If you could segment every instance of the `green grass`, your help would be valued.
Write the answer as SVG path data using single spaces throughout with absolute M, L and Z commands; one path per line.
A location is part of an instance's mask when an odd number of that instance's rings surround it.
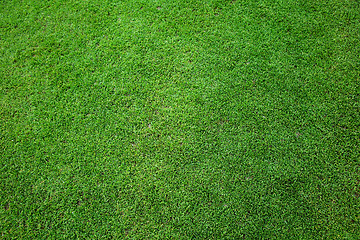
M 279 0 L 222 0 L 200 1 L 191 0 L 43 1 L 16 1 L 2 0 L 0 4 L 0 220 L 1 239 L 360 239 L 360 83 L 360 2 L 355 0 Z

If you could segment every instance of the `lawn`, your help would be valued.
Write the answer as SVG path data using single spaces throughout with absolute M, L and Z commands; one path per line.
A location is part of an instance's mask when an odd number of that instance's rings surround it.
M 133 0 L 49 0 L 2 0 L 0 6 L 0 239 L 360 239 L 360 2 L 356 0 Z

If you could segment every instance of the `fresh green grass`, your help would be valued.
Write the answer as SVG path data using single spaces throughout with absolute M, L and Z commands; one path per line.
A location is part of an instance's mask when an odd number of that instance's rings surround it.
M 360 239 L 360 83 L 360 2 L 355 0 L 261 0 L 212 0 L 208 1 L 176 0 L 61 1 L 2 0 L 0 4 L 0 214 L 0 239 Z

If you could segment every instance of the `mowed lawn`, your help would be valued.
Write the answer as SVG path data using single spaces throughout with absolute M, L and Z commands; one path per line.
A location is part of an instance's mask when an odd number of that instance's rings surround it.
M 360 239 L 360 2 L 355 0 L 124 0 L 50 0 L 2 0 L 0 7 L 0 239 Z

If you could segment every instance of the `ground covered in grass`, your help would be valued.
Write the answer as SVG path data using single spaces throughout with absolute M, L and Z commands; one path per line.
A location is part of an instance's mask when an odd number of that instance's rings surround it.
M 360 63 L 360 2 L 351 0 L 280 0 L 214 0 L 210 1 L 176 0 L 60 1 L 3 0 L 0 4 L 0 229 L 2 239 L 158 239 L 359 239 L 360 233 L 360 95 L 359 83 Z

